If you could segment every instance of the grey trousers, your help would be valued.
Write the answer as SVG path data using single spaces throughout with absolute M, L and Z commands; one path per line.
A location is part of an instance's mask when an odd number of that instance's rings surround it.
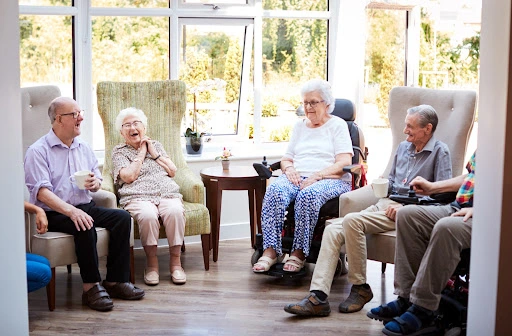
M 397 237 L 395 255 L 395 272 L 394 276 L 395 294 L 405 298 L 409 298 L 412 303 L 433 311 L 438 308 L 441 297 L 441 293 L 455 269 L 460 260 L 460 251 L 470 247 L 471 240 L 472 218 L 465 222 L 462 217 L 450 217 L 457 209 L 450 205 L 438 206 L 421 206 L 409 205 L 397 211 L 396 223 Z

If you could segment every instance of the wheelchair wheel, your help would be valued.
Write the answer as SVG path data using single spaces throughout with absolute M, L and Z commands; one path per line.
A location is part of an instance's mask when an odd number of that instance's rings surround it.
M 262 254 L 259 249 L 256 249 L 251 257 L 251 266 L 253 266 L 258 260 L 262 255 Z

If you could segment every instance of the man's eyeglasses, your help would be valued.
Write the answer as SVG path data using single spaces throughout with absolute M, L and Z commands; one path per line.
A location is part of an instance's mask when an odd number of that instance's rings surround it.
M 313 108 L 314 108 L 320 103 L 325 101 L 323 100 L 319 100 L 321 101 L 309 101 L 311 102 L 306 101 L 302 102 L 302 106 L 303 105 L 305 109 L 306 107 L 307 109 L 308 105 L 312 107 Z
M 79 110 L 81 111 L 76 111 L 68 113 L 60 114 L 57 115 L 63 116 L 72 115 L 74 119 L 78 119 L 78 115 L 83 116 L 85 111 L 83 110 Z
M 130 129 L 132 126 L 136 128 L 140 125 L 142 125 L 142 122 L 140 121 L 134 121 L 134 122 L 122 124 L 122 128 L 125 129 Z

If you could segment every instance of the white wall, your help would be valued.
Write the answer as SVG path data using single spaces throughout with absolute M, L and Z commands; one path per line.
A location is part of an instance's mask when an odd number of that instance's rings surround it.
M 475 213 L 472 232 L 471 275 L 468 318 L 468 336 L 495 335 L 510 335 L 510 323 L 508 319 L 512 313 L 510 279 L 511 274 L 510 259 L 512 252 L 510 242 L 512 238 L 510 199 L 511 182 L 510 165 L 512 158 L 512 140 L 507 138 L 507 131 L 512 133 L 512 98 L 509 90 L 512 80 L 509 67 L 510 61 L 511 2 L 501 0 L 482 0 L 482 22 L 480 52 L 479 119 L 477 160 L 475 194 Z
M 0 334 L 9 336 L 28 335 L 27 287 L 26 280 L 23 199 L 23 186 L 24 182 L 22 160 L 21 120 L 20 115 L 21 108 L 19 74 L 19 50 L 18 1 L 1 1 L 0 6 L 0 44 L 2 48 L 0 55 L 0 98 L 2 114 L 2 131 L 3 135 L 2 158 L 0 166 L 0 185 L 2 189 L 0 196 L 0 206 L 2 234 L 0 236 L 0 268 L 1 272 L 0 281 L 1 294 L 0 307 Z

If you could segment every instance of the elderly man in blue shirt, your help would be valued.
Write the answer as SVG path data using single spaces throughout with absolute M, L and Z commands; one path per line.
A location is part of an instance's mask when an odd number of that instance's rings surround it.
M 302 316 L 326 316 L 330 314 L 330 305 L 327 299 L 329 294 L 341 248 L 345 243 L 349 264 L 348 280 L 352 283 L 351 293 L 339 306 L 339 312 L 344 313 L 351 313 L 361 310 L 365 304 L 374 297 L 370 287 L 366 282 L 366 234 L 376 233 L 394 230 L 395 226 L 396 213 L 403 205 L 386 198 L 381 199 L 374 205 L 358 213 L 351 213 L 345 216 L 342 222 L 329 225 L 325 229 L 319 254 L 313 275 L 309 295 L 299 302 L 285 306 L 285 311 Z M 388 193 L 403 193 L 408 191 L 410 182 L 417 176 L 421 176 L 430 181 L 446 180 L 452 177 L 451 161 L 449 150 L 446 144 L 435 139 L 434 135 L 438 122 L 438 118 L 435 109 L 427 104 L 409 108 L 406 115 L 404 132 L 407 136 L 406 141 L 401 142 L 396 151 L 393 163 L 388 177 L 389 181 Z
M 131 219 L 129 213 L 123 210 L 102 208 L 95 205 L 90 193 L 98 191 L 101 187 L 102 179 L 97 160 L 91 148 L 79 138 L 84 114 L 75 100 L 65 97 L 58 97 L 50 105 L 48 113 L 53 128 L 28 148 L 25 158 L 25 181 L 30 193 L 30 202 L 44 209 L 48 219 L 48 231 L 64 232 L 74 236 L 75 248 L 83 284 L 82 303 L 97 311 L 107 311 L 113 308 L 112 298 L 131 300 L 141 299 L 145 292 L 129 282 L 130 267 L 129 256 L 129 246 Z M 98 257 L 96 247 L 97 236 L 94 227 L 105 227 L 110 233 L 106 278 L 100 285 L 101 277 L 98 268 Z M 91 171 L 85 181 L 84 189 L 81 189 L 70 181 L 70 177 L 77 171 Z

